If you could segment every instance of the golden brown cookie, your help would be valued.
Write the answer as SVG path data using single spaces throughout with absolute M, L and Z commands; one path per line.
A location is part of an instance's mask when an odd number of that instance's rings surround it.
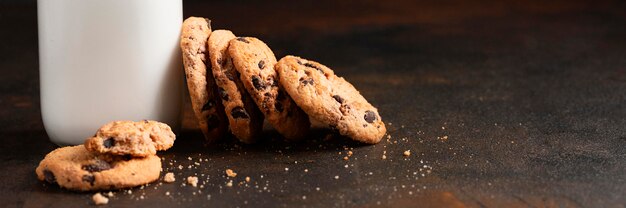
M 210 20 L 204 18 L 194 17 L 190 17 L 183 22 L 181 34 L 181 40 L 180 44 L 186 76 L 188 89 L 190 94 L 192 107 L 199 124 L 199 127 L 203 133 L 207 141 L 210 143 L 224 136 L 228 130 L 228 125 L 222 104 L 219 100 L 217 89 L 214 79 L 211 72 L 210 65 L 206 64 L 208 58 L 207 49 L 207 41 L 211 33 Z
M 247 143 L 251 143 L 255 141 L 261 133 L 263 125 L 264 116 L 259 110 L 239 79 L 238 73 L 234 68 L 232 61 L 227 51 L 230 40 L 236 38 L 232 32 L 227 30 L 217 30 L 212 32 L 208 40 L 208 48 L 210 60 L 212 67 L 212 72 L 215 79 L 226 114 L 228 118 L 231 133 L 242 142 Z
M 96 133 L 93 137 L 87 139 L 84 144 L 86 149 L 90 151 L 102 154 L 121 155 L 130 155 L 139 157 L 143 157 L 156 154 L 156 151 L 166 150 L 173 146 L 176 137 L 169 126 L 166 124 L 155 121 L 144 120 L 139 122 L 127 121 L 116 121 L 103 125 Z
M 240 75 L 240 79 L 244 86 L 268 121 L 278 132 L 286 138 L 291 140 L 303 138 L 310 128 L 310 123 L 307 116 L 282 89 L 278 81 L 278 76 L 274 68 L 276 63 L 276 59 L 270 48 L 263 42 L 256 38 L 250 37 L 240 37 L 230 41 L 228 51 L 233 60 L 233 64 Z
M 87 151 L 83 145 L 59 148 L 49 153 L 40 163 L 36 169 L 36 173 L 39 180 L 55 184 L 68 189 L 81 191 L 100 190 L 108 190 L 134 187 L 152 182 L 158 179 L 161 171 L 161 159 L 155 155 L 151 155 L 141 158 L 119 157 L 113 157 L 109 155 L 100 155 Z
M 336 76 L 332 70 L 325 66 L 316 62 L 293 56 L 286 56 L 277 63 L 276 68 L 280 76 L 280 82 L 287 92 L 293 99 L 311 118 L 319 121 L 339 131 L 339 133 L 358 141 L 366 143 L 374 144 L 379 142 L 386 132 L 386 128 L 376 108 L 371 105 L 352 85 L 341 77 Z

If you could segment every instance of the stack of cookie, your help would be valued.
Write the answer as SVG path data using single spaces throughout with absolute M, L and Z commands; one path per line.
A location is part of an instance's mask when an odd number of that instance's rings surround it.
M 358 141 L 371 144 L 378 143 L 387 131 L 377 110 L 349 83 L 344 79 L 335 75 L 331 69 L 316 62 L 293 56 L 287 56 L 278 61 L 270 48 L 259 39 L 251 37 L 238 37 L 228 30 L 211 31 L 210 20 L 205 18 L 191 17 L 184 21 L 180 43 L 192 108 L 207 141 L 212 142 L 226 135 L 228 130 L 243 143 L 253 143 L 260 135 L 264 119 L 288 140 L 296 140 L 305 137 L 311 125 L 309 119 L 318 121 L 343 135 Z
M 156 155 L 156 151 L 168 149 L 173 146 L 175 135 L 167 124 L 145 120 L 140 122 L 126 121 L 117 121 L 102 126 L 93 137 L 87 139 L 83 145 L 58 148 L 47 155 L 40 163 L 36 170 L 37 175 L 39 180 L 46 181 L 68 189 L 82 191 L 118 189 L 134 187 L 152 182 L 158 179 L 161 171 L 161 159 Z

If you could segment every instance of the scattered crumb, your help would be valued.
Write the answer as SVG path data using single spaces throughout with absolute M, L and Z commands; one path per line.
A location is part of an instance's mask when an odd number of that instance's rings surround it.
M 197 187 L 198 179 L 198 177 L 194 176 L 191 176 L 187 177 L 187 183 L 194 187 Z
M 347 154 L 348 156 L 352 156 L 353 154 L 353 152 L 352 151 L 348 151 Z
M 286 166 L 285 171 L 289 171 L 289 167 L 288 169 Z
M 237 176 L 237 172 L 236 174 L 232 169 L 226 169 L 225 172 L 228 177 L 235 177 Z
M 167 172 L 169 173 L 166 173 L 163 179 L 165 182 L 170 183 L 175 182 L 176 179 L 175 178 L 174 174 L 171 172 Z
M 386 158 L 386 155 L 382 155 L 382 159 L 385 160 L 386 160 L 387 156 Z
M 107 193 L 108 198 L 109 197 L 113 197 L 114 195 L 114 193 L 110 191 Z
M 345 157 L 344 155 L 343 160 L 348 160 L 349 159 L 346 155 Z
M 403 155 L 408 157 L 408 155 L 409 157 L 411 153 L 410 150 L 405 150 L 407 151 L 404 151 Z
M 232 187 L 233 185 L 232 180 L 226 183 L 227 188 L 228 187 Z
M 167 196 L 171 195 L 170 194 L 170 192 L 168 191 L 164 194 Z
M 339 179 L 339 176 L 337 175 L 333 178 L 338 179 Z
M 308 172 L 308 169 L 305 169 L 304 172 Z
M 92 199 L 95 205 L 101 205 L 108 204 L 109 199 L 101 194 L 99 193 L 97 193 L 92 196 Z
M 245 177 L 245 181 L 248 182 L 250 182 L 250 177 Z

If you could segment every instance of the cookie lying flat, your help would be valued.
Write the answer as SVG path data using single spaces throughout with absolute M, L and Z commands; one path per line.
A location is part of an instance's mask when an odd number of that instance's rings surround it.
M 208 48 L 210 60 L 212 67 L 212 72 L 216 82 L 229 123 L 232 134 L 242 142 L 247 143 L 252 143 L 260 135 L 263 125 L 263 115 L 259 110 L 239 79 L 237 70 L 235 70 L 231 59 L 227 52 L 229 41 L 237 37 L 232 32 L 227 30 L 217 30 L 212 32 L 208 40 Z
M 313 119 L 317 120 L 338 130 L 340 134 L 361 142 L 373 144 L 378 143 L 386 132 L 385 126 L 376 108 L 371 105 L 352 85 L 342 78 L 335 75 L 333 71 L 327 67 L 316 62 L 293 56 L 286 56 L 277 63 L 276 68 L 280 76 L 280 82 L 284 88 L 298 105 Z
M 243 82 L 244 86 L 272 126 L 287 139 L 296 139 L 303 138 L 310 128 L 310 123 L 307 116 L 282 89 L 278 81 L 278 77 L 274 67 L 276 63 L 276 59 L 270 48 L 264 43 L 256 38 L 246 37 L 240 37 L 230 41 L 228 51 L 233 60 L 233 63 L 236 69 L 240 74 L 240 80 Z
M 86 150 L 83 145 L 59 148 L 46 155 L 35 171 L 39 180 L 55 183 L 62 187 L 73 190 L 87 191 L 92 190 L 104 190 L 128 188 L 150 183 L 158 179 L 161 171 L 161 161 L 159 157 L 152 155 L 142 158 L 133 158 L 131 159 L 122 157 L 100 156 Z
M 139 122 L 127 121 L 117 121 L 106 124 L 99 129 L 93 137 L 89 138 L 85 141 L 85 148 L 90 151 L 98 153 L 103 153 L 115 155 L 129 155 L 142 157 L 156 154 L 156 151 L 166 150 L 173 146 L 176 137 L 169 126 L 166 124 L 154 121 L 144 120 Z
M 187 81 L 188 88 L 194 113 L 199 123 L 199 127 L 203 133 L 208 143 L 210 143 L 224 136 L 227 132 L 228 125 L 222 104 L 219 100 L 217 89 L 211 71 L 206 64 L 208 57 L 206 44 L 211 33 L 210 20 L 196 17 L 190 17 L 183 22 L 181 34 L 181 40 L 180 44 Z

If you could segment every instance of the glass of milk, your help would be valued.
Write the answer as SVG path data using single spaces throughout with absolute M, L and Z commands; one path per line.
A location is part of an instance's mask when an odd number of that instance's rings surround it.
M 164 122 L 176 129 L 179 125 L 181 111 L 182 77 L 180 50 L 178 46 L 182 17 L 182 0 L 38 0 L 39 53 L 40 67 L 40 84 L 42 119 L 51 141 L 59 145 L 67 145 L 82 144 L 86 138 L 92 136 L 101 125 L 116 120 L 136 120 L 148 119 Z

